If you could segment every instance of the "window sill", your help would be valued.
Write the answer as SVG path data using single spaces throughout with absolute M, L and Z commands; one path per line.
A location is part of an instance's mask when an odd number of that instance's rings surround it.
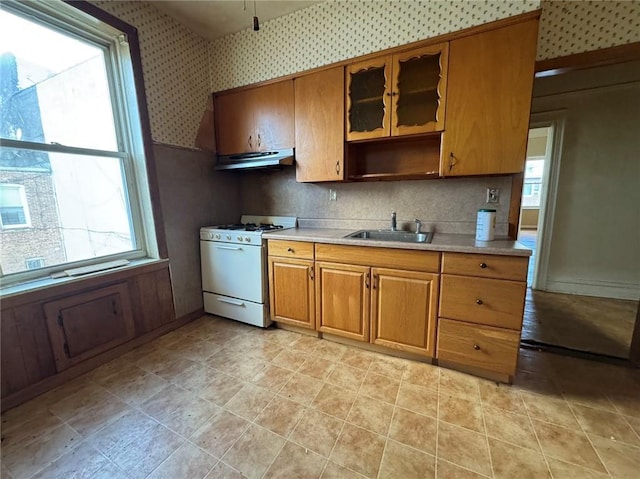
M 161 265 L 169 262 L 169 259 L 162 259 L 142 258 L 144 259 L 131 260 L 128 265 L 102 271 L 87 274 L 79 276 L 56 278 L 47 277 L 16 284 L 0 287 L 0 296 L 3 300 L 27 293 L 32 293 L 60 286 L 77 283 L 78 289 L 82 288 L 82 283 L 92 279 L 101 278 L 105 281 L 117 280 L 119 276 L 129 273 L 133 270 L 139 269 L 146 266 Z

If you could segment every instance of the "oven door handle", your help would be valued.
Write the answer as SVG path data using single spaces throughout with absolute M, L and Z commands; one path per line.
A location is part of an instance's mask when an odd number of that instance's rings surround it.
M 225 246 L 215 245 L 216 248 L 221 249 L 231 250 L 240 251 L 244 248 L 240 247 L 235 247 Z
M 241 301 L 225 298 L 217 297 L 216 299 L 221 302 L 230 304 L 238 306 L 245 306 L 245 303 Z

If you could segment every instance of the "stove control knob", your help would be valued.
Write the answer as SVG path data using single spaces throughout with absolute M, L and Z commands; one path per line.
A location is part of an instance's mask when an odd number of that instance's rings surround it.
M 241 236 L 237 236 L 237 240 L 241 242 L 243 241 L 243 237 Z
M 226 239 L 230 241 L 232 239 L 231 235 L 227 235 L 226 238 Z
M 219 240 L 221 237 L 222 236 L 218 233 L 219 234 L 215 234 L 215 239 Z
M 251 242 L 251 237 L 248 237 L 248 236 L 243 239 L 247 242 Z
M 214 238 L 214 234 L 210 232 L 208 234 L 209 239 L 213 239 Z

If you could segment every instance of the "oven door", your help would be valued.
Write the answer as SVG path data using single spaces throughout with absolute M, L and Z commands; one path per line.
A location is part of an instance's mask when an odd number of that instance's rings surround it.
M 203 291 L 259 303 L 263 303 L 265 296 L 265 285 L 263 281 L 265 271 L 264 250 L 262 246 L 252 245 L 231 244 L 207 241 L 200 241 Z

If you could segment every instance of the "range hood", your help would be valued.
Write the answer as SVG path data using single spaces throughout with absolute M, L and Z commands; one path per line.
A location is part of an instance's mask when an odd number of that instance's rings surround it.
M 242 170 L 266 168 L 276 168 L 286 166 L 293 165 L 294 161 L 294 148 L 275 151 L 247 153 L 234 155 L 218 156 L 217 164 L 215 167 L 216 170 Z

